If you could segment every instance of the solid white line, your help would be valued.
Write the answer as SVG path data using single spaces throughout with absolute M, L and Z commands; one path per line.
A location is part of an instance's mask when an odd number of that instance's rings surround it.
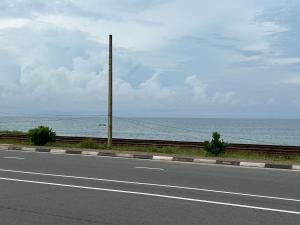
M 285 210 L 269 208 L 253 206 L 237 204 L 222 202 L 211 201 L 199 199 L 186 198 L 182 197 L 163 195 L 150 193 L 138 192 L 129 191 L 112 189 L 99 188 L 93 187 L 81 186 L 64 184 L 54 183 L 36 181 L 28 180 L 14 179 L 10 178 L 0 177 L 0 180 L 14 181 L 17 182 L 30 183 L 57 186 L 75 188 L 102 191 L 131 194 L 147 196 L 159 197 L 164 198 L 189 201 L 205 203 L 212 204 L 230 206 L 244 208 L 260 210 L 276 212 L 277 212 L 300 215 L 300 212 L 294 211 Z
M 137 169 L 142 169 L 155 170 L 159 170 L 163 171 L 165 170 L 161 168 L 157 168 L 145 167 L 134 167 Z
M 131 184 L 160 187 L 171 188 L 189 190 L 217 193 L 235 195 L 246 196 L 251 197 L 262 198 L 278 200 L 300 202 L 300 199 L 285 198 L 279 197 L 268 196 L 262 195 L 250 194 L 234 192 L 225 191 L 221 191 L 209 189 L 197 188 L 180 186 L 168 185 L 160 184 L 146 183 L 140 182 L 126 181 L 118 180 L 106 179 L 96 178 L 86 177 L 74 176 L 66 175 L 52 174 L 42 173 L 32 172 L 20 171 L 14 170 L 0 169 L 0 171 L 7 172 L 16 173 L 27 174 L 43 176 L 59 177 L 76 179 L 89 180 L 99 181 L 106 182 L 122 183 Z
M 16 157 L 2 157 L 6 159 L 11 159 L 24 160 L 26 158 Z

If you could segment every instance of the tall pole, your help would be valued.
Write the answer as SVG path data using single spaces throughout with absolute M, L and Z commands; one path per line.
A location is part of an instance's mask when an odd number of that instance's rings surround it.
M 112 35 L 109 35 L 109 74 L 108 83 L 109 81 L 108 88 L 108 131 L 107 136 L 108 134 L 107 141 L 107 147 L 109 150 L 112 146 L 112 97 L 113 99 L 112 93 L 113 89 L 112 78 L 113 73 L 112 69 L 113 65 L 112 56 Z

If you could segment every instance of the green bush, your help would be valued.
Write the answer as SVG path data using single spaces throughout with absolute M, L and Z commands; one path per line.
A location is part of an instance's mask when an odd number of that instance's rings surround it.
M 221 135 L 217 132 L 213 132 L 212 136 L 212 140 L 209 142 L 210 141 L 205 141 L 203 146 L 205 151 L 214 155 L 218 155 L 225 152 L 228 145 L 228 144 L 223 141 L 223 140 L 224 139 L 220 140 Z
M 56 140 L 56 133 L 52 131 L 52 129 L 48 127 L 42 126 L 40 126 L 34 129 L 30 129 L 28 132 L 28 137 L 31 143 L 32 143 L 35 145 L 44 145 L 50 142 L 55 142 Z

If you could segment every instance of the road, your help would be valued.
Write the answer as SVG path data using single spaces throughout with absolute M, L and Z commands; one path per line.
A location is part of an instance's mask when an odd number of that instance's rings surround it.
M 96 224 L 119 225 L 197 225 L 201 224 L 224 225 L 246 225 L 251 224 L 294 225 L 300 224 L 300 172 L 283 170 L 246 168 L 215 165 L 205 165 L 132 159 L 39 153 L 28 152 L 0 151 L 0 224 L 7 225 L 77 225 Z

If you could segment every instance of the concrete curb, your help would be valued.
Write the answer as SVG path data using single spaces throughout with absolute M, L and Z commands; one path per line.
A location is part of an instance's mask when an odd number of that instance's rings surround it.
M 265 167 L 265 163 L 261 163 L 251 162 L 240 162 L 240 166 L 245 167 L 251 167 L 264 168 Z
M 35 152 L 41 152 L 48 153 L 52 150 L 51 149 L 45 148 L 37 148 L 36 147 Z M 16 148 L 16 150 L 17 150 L 17 149 Z
M 292 168 L 294 170 L 300 170 L 300 165 L 293 165 Z
M 140 154 L 135 154 L 134 153 L 133 158 L 144 159 L 153 159 L 153 156 L 152 155 L 148 155 L 144 154 L 146 155 Z
M 265 166 L 265 168 L 269 168 L 280 169 L 292 169 L 292 165 L 280 164 L 271 164 L 267 163 Z
M 177 162 L 181 162 L 201 164 L 213 164 L 226 165 L 240 167 L 263 168 L 268 168 L 290 170 L 300 170 L 300 165 L 281 164 L 273 163 L 250 162 L 244 161 L 239 161 L 222 159 L 214 160 L 216 159 L 198 158 L 184 157 L 176 156 L 172 156 L 152 155 L 139 153 L 135 154 L 125 153 L 119 153 L 99 151 L 87 151 L 64 149 L 53 149 L 38 147 L 24 147 L 9 145 L 0 145 L 0 150 L 12 150 L 16 151 L 37 152 L 41 153 L 64 154 L 78 155 L 89 156 L 114 157 L 125 158 L 129 158 L 142 159 L 162 161 Z
M 104 152 L 98 152 L 98 156 L 102 156 L 111 157 L 116 157 L 116 153 Z
M 236 161 L 226 160 L 216 160 L 216 164 L 229 165 L 236 166 L 240 166 L 240 161 Z
M 216 164 L 216 160 L 210 159 L 196 158 L 194 159 L 194 163 L 201 163 L 212 164 Z
M 125 158 L 133 158 L 133 154 L 121 153 L 116 153 L 116 157 Z
M 59 154 L 65 154 L 66 152 L 66 150 L 62 149 L 52 149 L 51 148 L 50 153 Z
M 173 157 L 172 161 L 189 162 L 194 162 L 194 158 L 179 157 L 175 157 L 177 156 Z
M 72 154 L 81 155 L 82 153 L 82 151 L 72 150 L 66 150 L 66 154 Z
M 97 156 L 98 154 L 98 152 L 92 151 L 82 151 L 81 155 L 92 156 Z
M 159 160 L 168 161 L 172 161 L 173 157 L 167 156 L 153 156 L 153 160 Z
M 33 152 L 36 151 L 36 148 L 22 147 L 22 150 L 25 151 Z

